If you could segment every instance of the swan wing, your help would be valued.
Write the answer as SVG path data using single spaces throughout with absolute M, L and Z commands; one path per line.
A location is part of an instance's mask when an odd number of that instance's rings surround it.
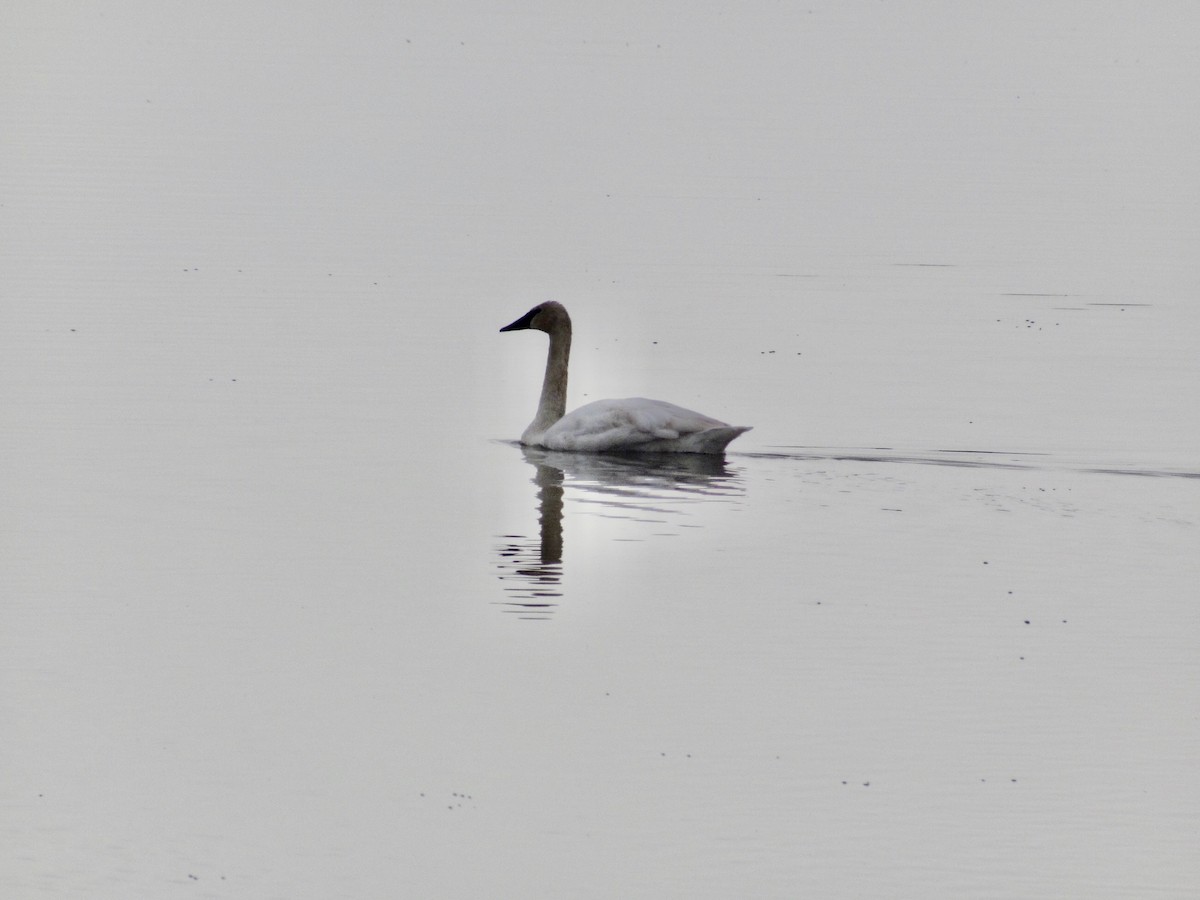
M 670 452 L 720 453 L 728 443 L 749 428 L 734 426 L 670 403 L 642 398 L 628 398 L 617 400 L 600 400 L 585 405 L 564 416 L 546 430 L 538 443 L 550 450 L 604 451 L 621 450 Z

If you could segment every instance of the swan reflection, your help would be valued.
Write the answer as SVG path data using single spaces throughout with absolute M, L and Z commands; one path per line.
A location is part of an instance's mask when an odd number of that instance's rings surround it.
M 534 465 L 536 471 L 533 481 L 537 486 L 540 538 L 536 542 L 519 535 L 504 535 L 500 538 L 507 542 L 498 547 L 500 576 L 510 599 L 503 602 L 506 609 L 525 618 L 546 618 L 556 605 L 561 592 L 563 489 L 564 473 L 562 469 L 528 458 L 536 451 L 525 450 L 526 459 Z
M 692 454 L 590 454 L 521 447 L 525 460 L 534 467 L 539 527 L 537 538 L 513 534 L 500 535 L 497 565 L 506 596 L 501 603 L 505 610 L 524 618 L 549 619 L 563 595 L 564 499 L 569 499 L 580 513 L 628 520 L 642 525 L 672 523 L 684 528 L 684 520 L 697 503 L 734 502 L 745 493 L 739 476 L 729 468 L 723 456 Z

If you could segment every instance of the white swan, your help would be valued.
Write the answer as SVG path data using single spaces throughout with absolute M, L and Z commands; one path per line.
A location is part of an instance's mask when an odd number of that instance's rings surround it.
M 519 319 L 502 328 L 501 332 L 531 329 L 545 332 L 550 336 L 546 371 L 536 416 L 521 436 L 522 445 L 569 451 L 623 451 L 721 454 L 732 440 L 751 428 L 731 425 L 667 402 L 638 398 L 600 400 L 585 405 L 565 416 L 569 356 L 572 333 L 570 317 L 562 304 L 552 301 L 536 306 Z

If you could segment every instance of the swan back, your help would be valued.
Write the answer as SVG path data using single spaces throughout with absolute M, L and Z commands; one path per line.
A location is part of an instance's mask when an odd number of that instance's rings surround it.
M 733 426 L 700 413 L 663 401 L 641 398 L 596 400 L 571 412 L 553 424 L 539 436 L 538 445 L 554 450 L 601 451 L 678 452 L 720 454 L 731 441 L 750 428 L 742 426 Z

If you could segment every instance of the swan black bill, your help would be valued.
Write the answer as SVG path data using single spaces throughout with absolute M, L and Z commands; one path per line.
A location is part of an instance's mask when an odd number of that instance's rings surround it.
M 515 321 L 501 328 L 500 332 L 530 329 L 531 325 L 531 321 L 538 310 L 536 307 Z

